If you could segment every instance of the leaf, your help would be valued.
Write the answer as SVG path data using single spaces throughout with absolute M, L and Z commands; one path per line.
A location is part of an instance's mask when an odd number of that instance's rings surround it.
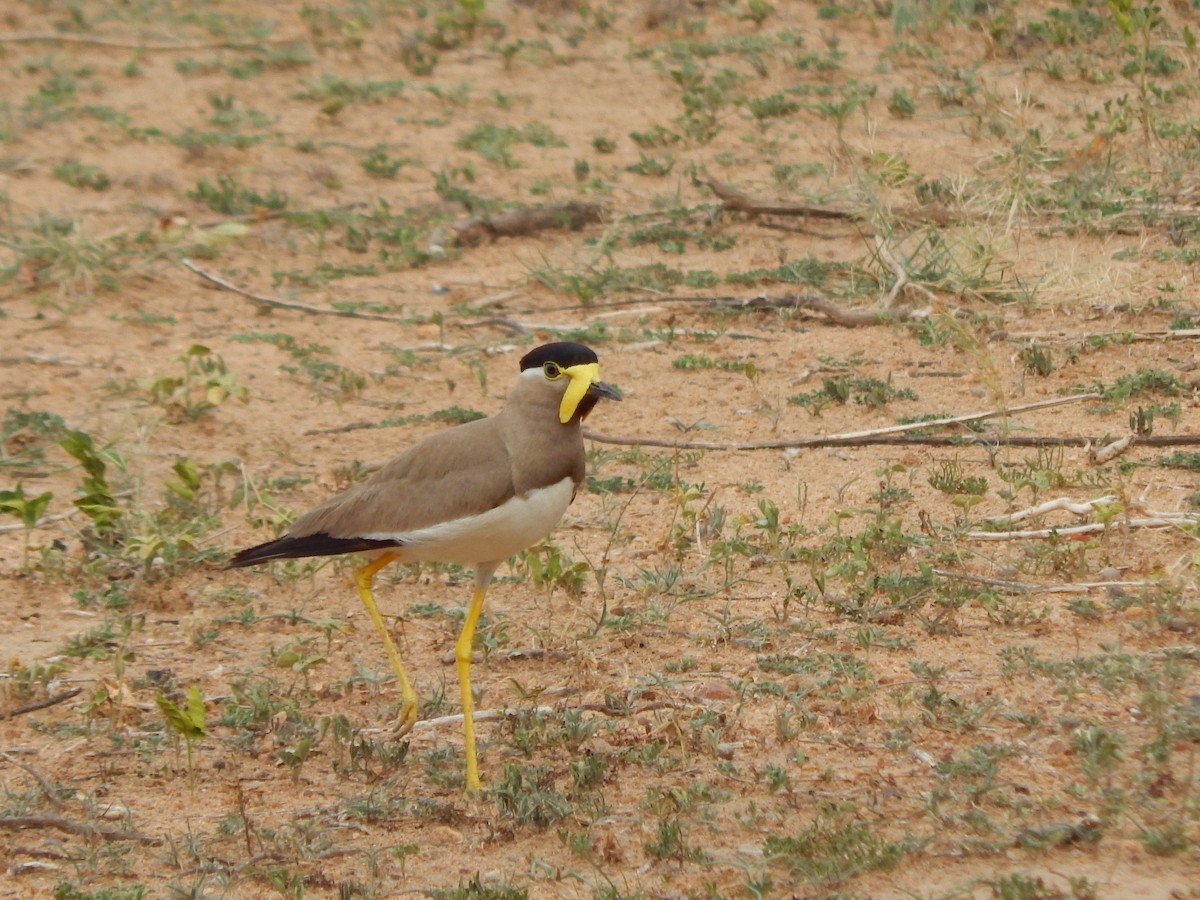
M 23 485 L 18 483 L 16 490 L 0 491 L 0 511 L 7 512 L 21 519 L 25 529 L 32 529 L 41 517 L 53 496 L 52 492 L 45 492 L 35 497 L 27 497 L 24 492 Z
M 60 447 L 79 462 L 90 477 L 103 481 L 105 475 L 106 465 L 97 452 L 92 438 L 86 433 L 76 430 L 69 430 L 60 442 Z
M 205 735 L 205 709 L 203 699 L 199 688 L 194 685 L 188 688 L 187 701 L 188 717 L 198 731 L 200 736 Z
M 273 660 L 274 664 L 282 668 L 288 668 L 299 673 L 305 672 L 310 668 L 326 661 L 325 657 L 317 653 L 304 653 L 300 647 L 286 647 L 278 653 Z
M 25 528 L 33 528 L 44 513 L 49 503 L 53 496 L 52 492 L 47 491 L 27 501 L 24 519 Z
M 1132 5 L 1131 0 L 1108 0 L 1108 6 L 1111 13 L 1119 28 L 1127 39 L 1132 36 L 1133 28 L 1131 13 L 1132 11 Z
M 23 505 L 24 497 L 23 487 L 19 482 L 15 490 L 0 491 L 0 509 L 11 513 L 18 516 Z
M 194 499 L 199 490 L 201 482 L 201 477 L 199 472 L 191 461 L 187 459 L 179 459 L 171 467 L 178 477 L 179 481 L 166 481 L 166 487 L 181 498 L 190 501 Z
M 122 510 L 114 506 L 114 499 L 105 492 L 94 492 L 73 501 L 74 505 L 78 508 L 93 521 L 100 532 L 111 530 L 112 526 L 123 514 Z
M 206 401 L 210 406 L 215 407 L 220 406 L 228 395 L 227 390 L 222 386 L 218 384 L 210 384 L 206 389 Z
M 169 727 L 190 742 L 205 735 L 205 714 L 203 700 L 198 687 L 193 686 L 188 689 L 186 709 L 182 708 L 172 701 L 164 694 L 160 694 L 155 697 L 156 703 L 164 715 Z
M 314 743 L 310 737 L 304 737 L 298 742 L 294 748 L 281 748 L 277 753 L 277 757 L 285 764 L 291 766 L 297 766 L 303 763 L 308 756 Z

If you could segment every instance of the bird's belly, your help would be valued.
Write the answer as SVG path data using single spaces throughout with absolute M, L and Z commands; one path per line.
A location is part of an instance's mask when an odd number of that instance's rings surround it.
M 529 491 L 524 497 L 513 497 L 500 506 L 483 513 L 407 532 L 366 534 L 365 539 L 397 540 L 401 545 L 394 550 L 402 562 L 433 561 L 471 565 L 486 562 L 500 562 L 537 542 L 551 531 L 561 518 L 570 502 L 574 491 L 574 481 L 568 477 L 553 485 Z

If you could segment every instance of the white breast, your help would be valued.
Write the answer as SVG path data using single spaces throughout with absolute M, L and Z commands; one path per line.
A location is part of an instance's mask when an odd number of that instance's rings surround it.
M 394 550 L 402 562 L 433 561 L 471 565 L 488 562 L 500 562 L 537 542 L 551 531 L 561 518 L 570 502 L 574 491 L 573 480 L 568 477 L 550 486 L 530 491 L 524 497 L 513 497 L 501 505 L 486 512 L 411 531 L 398 533 L 378 532 L 360 535 L 370 540 L 396 540 L 402 545 Z

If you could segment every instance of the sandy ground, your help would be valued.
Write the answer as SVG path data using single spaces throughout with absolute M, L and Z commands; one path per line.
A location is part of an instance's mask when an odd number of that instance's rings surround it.
M 536 585 L 520 563 L 500 570 L 474 669 L 481 710 L 525 710 L 480 724 L 484 776 L 501 790 L 463 798 L 459 725 L 426 722 L 401 744 L 387 733 L 399 700 L 344 560 L 229 572 L 222 562 L 447 421 L 441 410 L 498 411 L 523 351 L 540 341 L 583 334 L 626 399 L 600 406 L 587 424 L 601 434 L 718 442 L 771 441 L 886 427 L 903 417 L 998 410 L 1073 395 L 1149 368 L 1178 378 L 1180 392 L 1071 403 L 991 421 L 1004 434 L 1120 438 L 1138 406 L 1180 404 L 1155 435 L 1196 435 L 1195 340 L 1111 338 L 1165 330 L 1198 315 L 1194 265 L 1173 250 L 1194 237 L 1195 176 L 1174 176 L 1137 131 L 1102 131 L 1131 82 L 1050 77 L 1045 59 L 1073 54 L 1024 30 L 1009 43 L 973 23 L 894 41 L 889 20 L 864 9 L 827 20 L 816 4 L 779 2 L 760 27 L 735 3 L 489 4 L 477 29 L 452 24 L 431 73 L 412 61 L 436 25 L 410 8 L 208 4 L 199 11 L 83 4 L 77 16 L 30 3 L 4 13 L 10 35 L 62 35 L 3 43 L 5 278 L 0 301 L 5 429 L 0 488 L 52 493 L 44 526 L 0 533 L 0 711 L 81 689 L 72 699 L 0 720 L 0 896 L 393 896 L 467 884 L 512 885 L 534 896 L 1197 896 L 1195 525 L 992 542 L 966 536 L 989 519 L 1052 500 L 1116 496 L 1125 519 L 1195 511 L 1196 472 L 1160 465 L 1168 449 L 1142 445 L 1101 466 L 1082 448 L 886 445 L 706 452 L 589 441 L 591 490 L 582 490 L 552 540 L 580 586 Z M 461 571 L 425 568 L 381 575 L 377 592 L 433 721 L 458 711 L 452 647 L 471 585 Z M 817 313 L 713 304 L 814 290 L 764 271 L 829 265 L 826 296 L 868 307 L 895 283 L 877 236 L 919 283 L 898 296 L 930 323 L 841 328 Z M 50 413 L 110 451 L 108 476 L 128 525 L 122 546 L 99 545 L 72 504 L 84 474 L 47 429 L 19 424 L 30 413 Z M 451 225 L 468 217 L 437 177 L 501 206 L 589 201 L 600 221 L 453 247 Z M 903 849 L 889 867 L 825 879 L 772 854 L 772 841 L 849 824 Z M 1149 183 L 1179 214 L 1082 229 L 1040 197 L 1098 197 L 1111 184 Z M 716 107 L 714 138 L 642 147 L 629 134 L 682 128 L 681 86 L 696 78 L 742 98 Z M 881 405 L 829 402 L 817 415 L 789 400 L 841 376 L 876 379 L 903 394 Z M 155 700 L 199 687 L 208 716 L 191 765 Z M 722 213 L 706 177 L 769 204 L 838 208 L 854 218 Z M 594 297 L 550 287 L 661 263 L 693 280 L 601 289 Z M 554 134 L 547 147 L 520 140 L 491 162 L 463 137 L 491 125 Z M 954 466 L 988 484 L 978 503 L 929 484 Z M 875 84 L 875 97 L 837 122 L 819 109 L 855 85 Z M 194 465 L 201 487 L 185 502 L 166 487 L 181 459 Z M 258 196 L 222 213 L 207 202 L 223 179 Z M 1195 68 L 1162 80 L 1189 91 L 1163 118 L 1195 109 Z M 748 101 L 777 95 L 799 102 L 779 118 L 756 118 Z M 1027 520 L 1030 529 L 1097 521 L 1060 510 Z M 918 595 L 896 602 L 886 579 L 932 578 Z M 504 799 L 533 793 L 566 804 L 552 816 Z M 1031 341 L 1051 355 L 1052 372 L 1037 375 L 1021 352 Z M 635 229 L 667 222 L 685 234 L 637 244 Z M 180 264 L 193 265 L 276 305 L 218 287 Z M 897 90 L 917 100 L 911 118 L 887 112 Z M 778 507 L 782 538 L 761 526 L 763 500 Z M 108 176 L 102 190 L 79 185 L 80 165 Z M 537 792 L 504 781 L 508 767 L 540 781 Z M 1094 736 L 1116 735 L 1116 756 L 1091 752 Z M 1173 852 L 1155 852 L 1155 829 L 1181 837 Z M 1000 880 L 1017 874 L 1033 893 L 1001 893 Z M 1045 21 L 1052 4 L 1032 3 L 1020 21 Z M 373 319 L 329 315 L 336 303 Z

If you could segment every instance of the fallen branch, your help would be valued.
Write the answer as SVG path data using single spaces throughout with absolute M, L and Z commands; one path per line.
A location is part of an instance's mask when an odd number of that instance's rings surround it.
M 517 714 L 526 712 L 539 715 L 550 715 L 556 711 L 554 707 L 546 706 L 540 706 L 524 709 L 500 709 L 476 710 L 472 719 L 477 723 L 501 720 Z M 419 720 L 412 726 L 411 733 L 415 734 L 425 731 L 429 731 L 452 725 L 461 726 L 465 717 L 460 713 L 423 720 Z
M 1067 538 L 1119 529 L 1179 527 L 1200 524 L 1200 517 L 1188 514 L 1162 514 L 1153 517 L 1130 519 L 1120 518 L 1107 523 L 1097 523 L 1059 528 L 1050 528 L 1035 530 L 1003 532 L 969 532 L 964 536 L 974 540 L 1001 541 L 1055 537 Z
M 30 364 L 75 367 L 106 367 L 111 363 L 87 362 L 76 360 L 66 357 L 50 356 L 38 354 L 21 354 L 19 355 L 0 355 L 0 364 L 5 365 Z
M 1104 465 L 1121 455 L 1133 445 L 1136 438 L 1136 434 L 1130 433 L 1124 437 L 1116 440 L 1102 447 L 1088 449 L 1088 460 L 1093 465 Z
M 1119 499 L 1114 495 L 1107 495 L 1090 501 L 1078 502 L 1065 497 L 1047 501 L 1032 507 L 1012 513 L 988 519 L 988 523 L 1001 524 L 1011 524 L 1025 519 L 1043 515 L 1053 511 L 1066 511 L 1079 516 L 1089 515 L 1095 512 L 1098 506 L 1116 503 Z
M 1062 331 L 1018 332 L 1006 332 L 1005 337 L 1011 341 L 1052 340 L 1063 341 L 1086 342 L 1096 340 L 1110 340 L 1117 343 L 1128 342 L 1143 342 L 1167 340 L 1192 339 L 1200 338 L 1200 329 L 1179 329 L 1172 330 L 1109 332 L 1101 332 L 1074 334 Z
M 0 759 L 20 768 L 35 779 L 49 802 L 56 808 L 61 810 L 63 805 L 47 781 L 35 768 L 4 751 L 0 751 Z
M 908 311 L 909 315 L 905 317 L 901 314 L 903 310 L 894 310 L 895 302 L 905 287 L 911 287 L 922 294 L 931 302 L 935 302 L 936 298 L 929 290 L 912 281 L 906 269 L 894 255 L 883 238 L 877 235 L 875 239 L 876 247 L 879 257 L 892 272 L 895 277 L 895 282 L 890 290 L 882 297 L 877 305 L 880 310 L 891 312 L 902 321 L 912 317 L 912 310 Z
M 822 296 L 816 295 L 789 295 L 769 308 L 781 308 L 786 305 L 791 308 L 804 309 L 823 314 L 836 325 L 851 328 L 864 327 L 895 322 L 905 322 L 915 317 L 914 311 L 906 307 L 888 308 L 882 305 L 869 308 L 858 308 L 846 307 Z M 766 303 L 749 308 L 768 308 Z
M 79 511 L 77 507 L 67 512 L 49 515 L 39 518 L 32 528 L 40 528 L 46 525 L 57 521 L 61 521 L 69 518 Z M 25 525 L 21 523 L 11 523 L 0 525 L 0 534 L 4 534 L 19 531 L 25 530 Z
M 233 49 L 256 50 L 261 49 L 264 44 L 298 44 L 304 42 L 295 38 L 281 39 L 265 39 L 254 42 L 196 42 L 192 43 L 143 41 L 127 38 L 109 38 L 84 35 L 53 33 L 14 33 L 0 36 L 0 44 L 15 43 L 45 43 L 90 45 L 109 48 L 145 51 L 193 51 L 211 49 Z
M 584 436 L 598 442 L 628 445 L 665 447 L 675 449 L 698 449 L 726 451 L 851 446 L 884 443 L 925 443 L 938 436 L 913 436 L 906 441 L 893 437 L 913 431 L 978 421 L 996 417 L 1059 406 L 1099 397 L 1098 393 L 1084 393 L 1061 398 L 1056 398 L 1013 407 L 1000 408 L 930 421 L 891 426 L 884 428 L 830 435 L 760 441 L 730 442 L 679 441 L 631 436 L 610 435 L 585 429 Z M 981 434 L 977 439 L 1002 444 L 1009 442 L 1012 438 L 999 436 L 984 438 Z M 1084 442 L 1085 438 L 1066 438 L 1065 440 Z M 934 442 L 940 443 L 952 440 L 944 437 Z
M 614 717 L 639 715 L 645 712 L 663 709 L 681 709 L 687 706 L 670 701 L 655 701 L 634 708 L 624 709 L 614 708 L 603 703 L 585 703 L 569 707 L 559 707 L 543 706 L 520 708 L 505 708 L 476 711 L 473 718 L 476 723 L 495 721 L 525 714 L 550 715 L 569 710 L 595 712 Z M 411 733 L 418 733 L 448 726 L 461 726 L 465 716 L 460 713 L 418 721 L 412 726 Z
M 1153 582 L 1141 581 L 1109 581 L 1067 584 L 1045 585 L 1034 583 L 1018 582 L 938 569 L 933 569 L 933 574 L 947 578 L 1002 588 L 1013 593 L 1085 593 L 1099 589 L 1124 588 L 1139 588 L 1152 586 Z
M 846 327 L 862 327 L 908 320 L 919 317 L 918 313 L 901 307 L 890 311 L 877 308 L 863 308 L 845 307 L 819 294 L 806 293 L 777 296 L 733 296 L 667 295 L 661 294 L 600 303 L 577 304 L 556 308 L 556 312 L 582 309 L 592 311 L 650 305 L 677 304 L 691 304 L 708 308 L 741 311 L 807 310 L 823 314 L 836 324 Z
M 499 306 L 521 296 L 521 292 L 516 290 L 504 290 L 499 292 L 487 295 L 468 302 L 463 306 L 472 311 L 477 312 L 497 306 Z
M 503 237 L 523 236 L 547 230 L 558 229 L 579 230 L 602 219 L 604 211 L 600 204 L 572 201 L 550 206 L 520 208 L 489 216 L 477 216 L 451 225 L 456 233 L 457 243 L 463 246 L 474 246 Z
M 737 190 L 721 183 L 710 177 L 705 179 L 705 183 L 721 202 L 722 209 L 756 215 L 769 215 L 842 220 L 857 220 L 861 218 L 858 214 L 834 208 L 802 204 L 785 203 L 780 201 L 766 201 L 754 200 Z
M 657 303 L 683 303 L 702 304 L 711 309 L 748 311 L 806 310 L 824 315 L 837 325 L 853 328 L 908 321 L 921 317 L 922 313 L 907 307 L 885 308 L 881 306 L 862 308 L 844 306 L 816 293 L 802 293 L 770 297 L 761 295 L 752 297 L 732 296 L 707 297 L 701 296 L 661 296 L 640 298 L 603 304 L 603 308 L 623 307 Z M 597 309 L 596 305 L 576 305 L 562 309 L 590 308 Z
M 13 816 L 0 818 L 0 829 L 21 830 L 32 828 L 53 829 L 90 838 L 97 837 L 107 841 L 133 841 L 144 844 L 159 844 L 160 840 L 138 832 L 94 826 L 57 816 Z
M 0 712 L 0 720 L 14 718 L 20 715 L 50 707 L 66 701 L 82 693 L 82 688 L 75 688 L 56 695 L 19 707 L 7 712 Z
M 410 321 L 402 317 L 352 310 L 317 306 L 289 301 L 256 293 L 240 287 L 212 273 L 202 269 L 188 258 L 182 258 L 179 263 L 202 278 L 223 289 L 237 294 L 266 307 L 284 309 L 318 315 L 328 315 L 340 317 L 390 322 L 400 324 L 406 324 Z
M 510 335 L 516 335 L 543 332 L 550 334 L 567 334 L 576 333 L 588 324 L 605 324 L 592 321 L 586 322 L 569 322 L 557 323 L 541 321 L 529 321 L 498 317 L 491 317 L 484 319 L 454 322 L 456 326 L 466 329 L 481 327 L 499 327 Z M 721 336 L 728 339 L 739 340 L 768 341 L 772 339 L 760 335 L 731 331 L 722 331 Z M 714 333 L 709 329 L 695 329 L 676 326 L 672 330 L 673 335 L 688 336 L 693 335 L 708 336 Z M 595 315 L 595 319 L 601 319 L 617 315 L 617 313 Z M 447 347 L 443 349 L 454 349 Z

